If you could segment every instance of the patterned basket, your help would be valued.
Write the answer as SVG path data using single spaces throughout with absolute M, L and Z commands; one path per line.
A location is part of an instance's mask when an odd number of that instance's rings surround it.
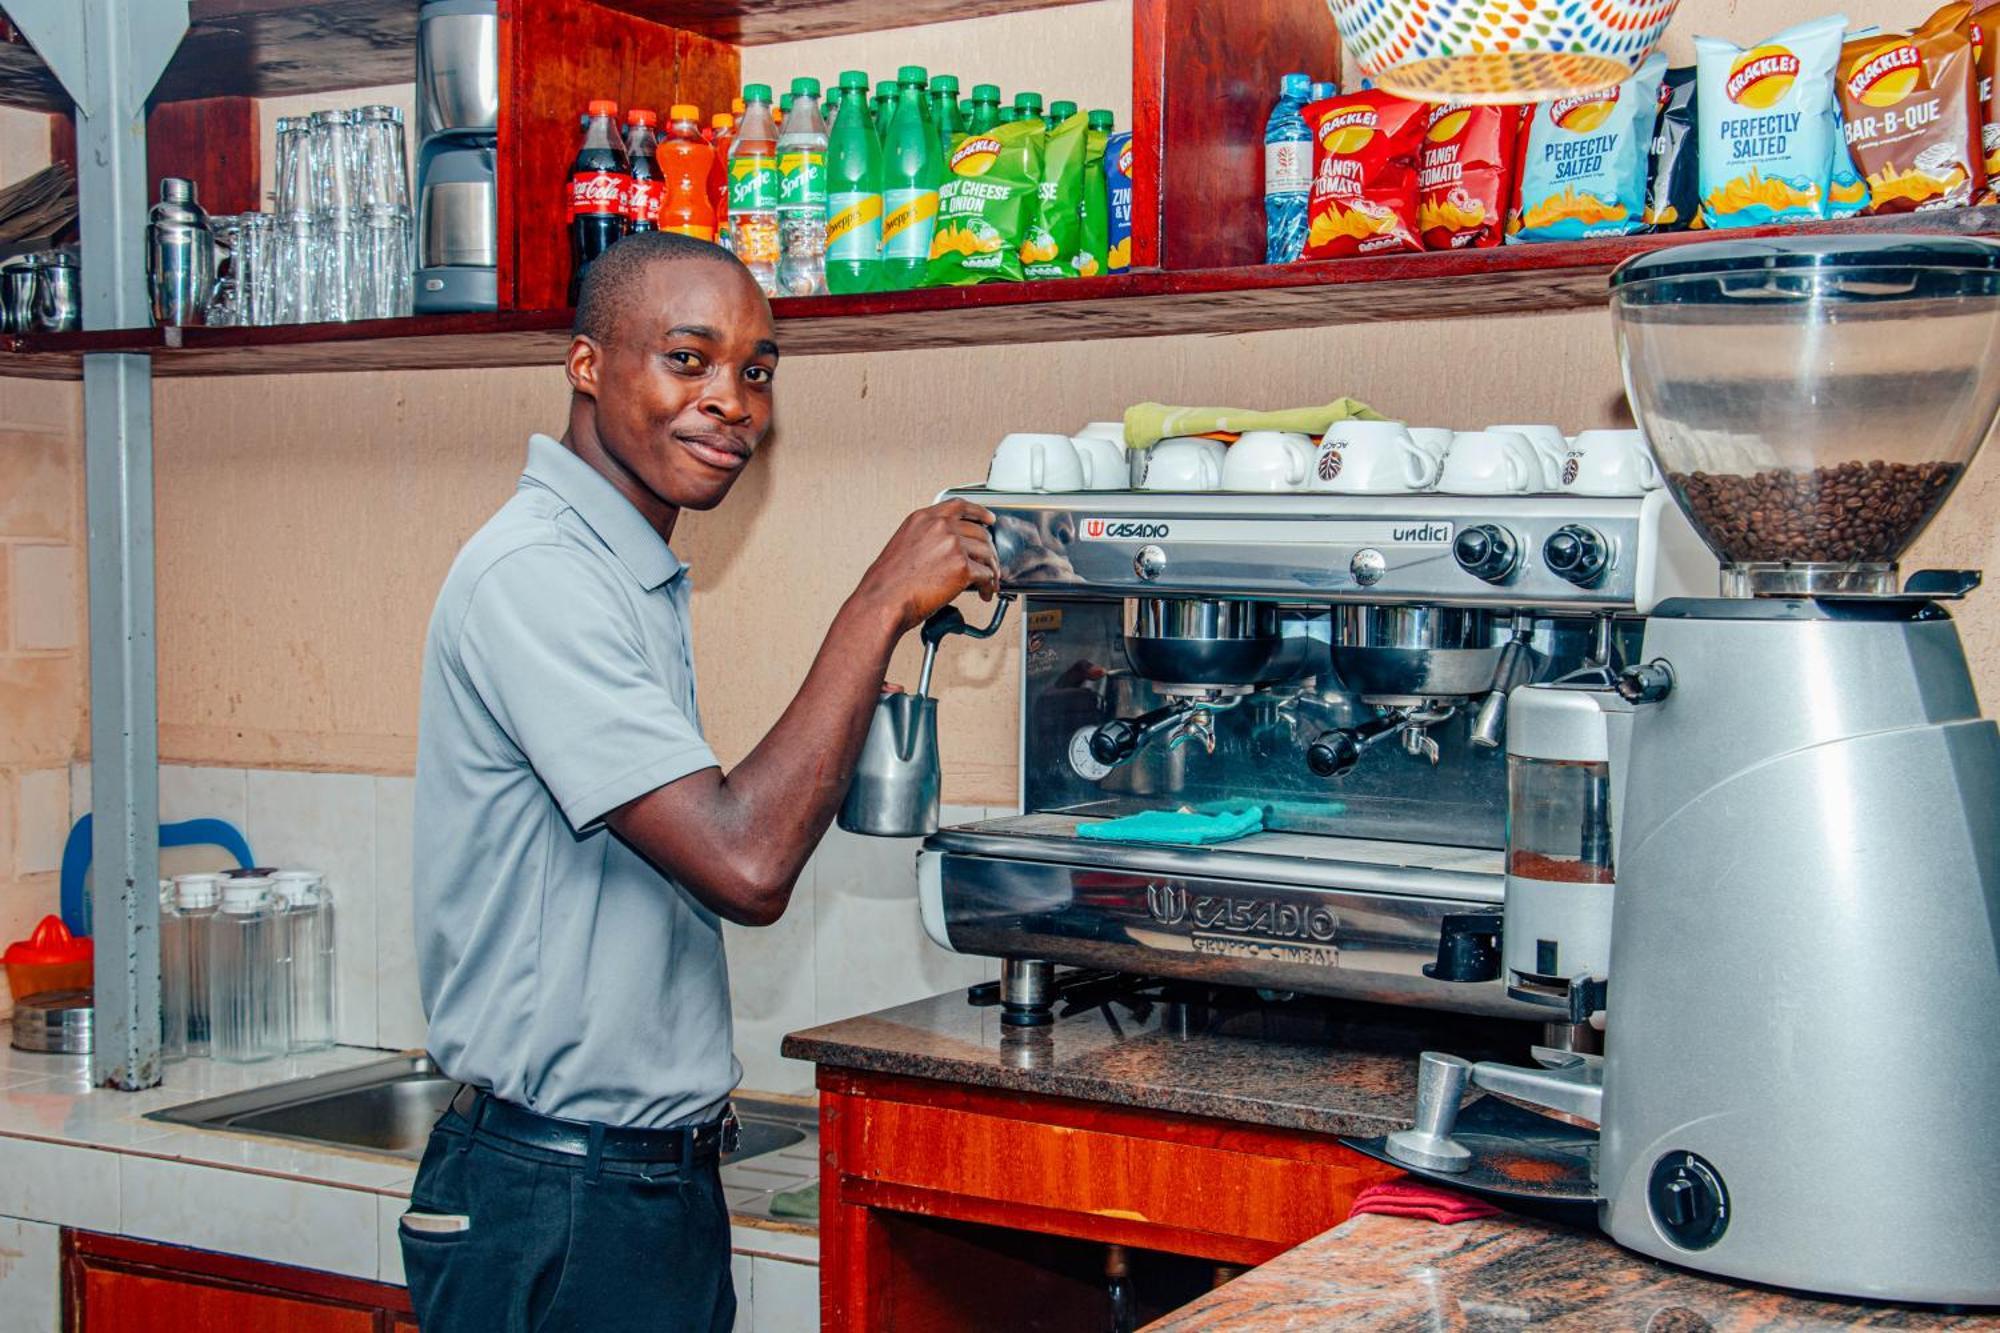
M 1657 44 L 1680 0 L 1326 0 L 1344 42 L 1365 75 L 1389 92 L 1424 100 L 1502 103 L 1541 101 L 1602 89 L 1624 81 Z

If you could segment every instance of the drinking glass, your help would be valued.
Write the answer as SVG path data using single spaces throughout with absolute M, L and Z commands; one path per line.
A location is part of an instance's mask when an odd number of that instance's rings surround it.
M 276 123 L 276 165 L 274 211 L 280 216 L 288 216 L 310 211 L 312 197 L 312 164 L 310 144 L 311 130 L 307 117 L 280 117 Z
M 362 207 L 388 206 L 406 209 L 411 205 L 401 110 L 389 105 L 370 105 L 359 109 L 361 184 L 359 203 Z
M 362 277 L 365 225 L 363 211 L 353 208 L 329 209 L 315 218 L 317 274 L 315 287 L 314 318 L 328 322 L 344 322 L 363 317 L 364 296 Z
M 311 162 L 312 212 L 321 213 L 349 210 L 359 203 L 360 157 L 359 115 L 351 110 L 332 109 L 313 112 L 308 118 Z
M 273 273 L 273 217 L 260 212 L 241 215 L 230 265 L 235 292 L 235 322 L 240 325 L 269 326 L 277 321 Z
M 284 324 L 309 322 L 317 317 L 316 293 L 318 272 L 319 231 L 312 213 L 296 212 L 279 217 L 276 223 L 272 266 L 276 300 L 273 322 Z
M 411 313 L 413 296 L 412 274 L 409 256 L 409 215 L 407 209 L 386 205 L 374 205 L 365 210 L 365 228 L 361 269 L 364 304 L 362 318 L 390 318 Z
M 210 327 L 223 327 L 249 323 L 243 315 L 236 270 L 242 227 L 247 215 L 211 215 L 209 221 L 211 233 L 218 249 L 217 279 L 204 313 L 204 321 Z

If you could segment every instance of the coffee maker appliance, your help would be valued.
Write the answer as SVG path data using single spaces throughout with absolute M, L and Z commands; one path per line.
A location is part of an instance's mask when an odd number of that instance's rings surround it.
M 414 282 L 414 308 L 419 314 L 491 310 L 498 308 L 497 129 L 499 106 L 499 25 L 497 0 L 425 0 L 418 13 L 416 227 L 417 269 Z
M 1542 1050 L 1539 1069 L 1424 1055 L 1417 1129 L 1366 1146 L 1424 1176 L 1479 1185 L 1486 1162 L 1515 1147 L 1506 1134 L 1460 1135 L 1455 1123 L 1465 1083 L 1598 1127 L 1575 1187 L 1613 1240 L 1644 1254 L 1731 1278 L 1848 1297 L 1965 1304 L 2000 1303 L 2000 1160 L 1991 1149 L 1992 1107 L 2000 1102 L 2000 825 L 2000 731 L 1980 714 L 1963 646 L 1945 605 L 1978 585 L 1974 572 L 1899 573 L 1897 560 L 1948 498 L 2000 413 L 2000 246 L 1974 239 L 1848 236 L 1717 242 L 1673 248 L 1628 262 L 1613 275 L 1612 308 L 1629 397 L 1678 505 L 1721 560 L 1723 597 L 1673 597 L 1650 608 L 1637 658 L 1605 685 L 1529 684 L 1511 694 L 1509 867 L 1501 946 L 1509 990 L 1566 1002 L 1604 1030 L 1603 1056 Z

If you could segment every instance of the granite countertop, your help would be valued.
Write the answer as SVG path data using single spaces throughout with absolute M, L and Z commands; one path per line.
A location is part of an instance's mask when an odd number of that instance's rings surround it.
M 1329 1134 L 1377 1135 L 1409 1124 L 1414 1109 L 1416 1059 L 1424 1048 L 1446 1049 L 1469 1057 L 1526 1060 L 1525 1027 L 1415 1011 L 1300 1000 L 1280 1005 L 1250 1004 L 1226 991 L 1221 1005 L 1154 1002 L 1136 1007 L 1120 1002 L 1074 1014 L 1040 1030 L 1003 1027 L 998 1007 L 974 1007 L 959 991 L 793 1034 L 783 1044 L 784 1055 L 827 1066 L 984 1086 Z
M 1281 1330 L 1350 1330 L 1359 1331 L 1544 1329 L 1553 1330 L 1644 1330 L 1648 1333 L 1812 1333 L 1819 1330 L 1890 1328 L 1926 1333 L 1932 1330 L 2000 1330 L 2000 1312 L 1956 1314 L 1925 1308 L 1825 1300 L 1704 1277 L 1632 1254 L 1598 1234 L 1507 1215 L 1452 1226 L 1367 1214 L 1303 1244 L 1150 1326 L 1146 1333 L 1277 1333 Z

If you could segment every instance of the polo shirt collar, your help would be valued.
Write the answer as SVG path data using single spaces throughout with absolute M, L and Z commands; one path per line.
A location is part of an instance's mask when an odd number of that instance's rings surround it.
M 652 526 L 614 485 L 560 442 L 540 433 L 531 435 L 524 478 L 546 487 L 572 508 L 647 591 L 655 590 L 682 574 L 686 568 Z

